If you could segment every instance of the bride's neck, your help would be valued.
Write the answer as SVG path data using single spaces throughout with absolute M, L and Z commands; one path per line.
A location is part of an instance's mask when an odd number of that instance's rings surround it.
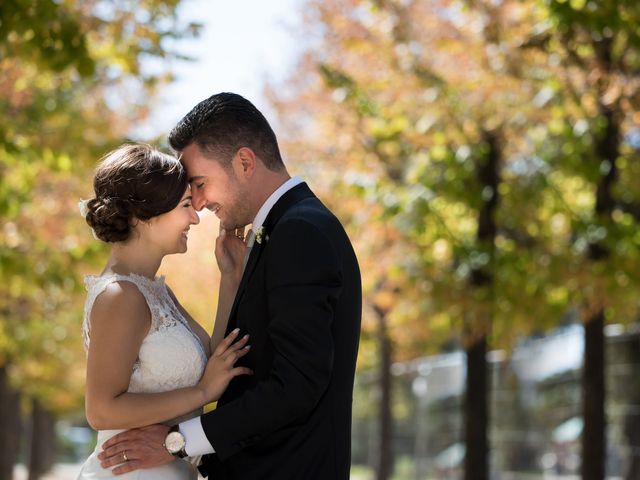
M 128 274 L 133 273 L 154 279 L 162 261 L 163 256 L 147 249 L 141 248 L 140 244 L 124 242 L 118 242 L 113 244 L 110 255 L 105 268 L 105 272 L 111 272 L 119 274 Z

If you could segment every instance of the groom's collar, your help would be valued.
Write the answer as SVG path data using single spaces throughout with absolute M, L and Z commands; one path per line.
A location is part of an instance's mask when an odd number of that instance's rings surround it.
M 315 196 L 306 183 L 302 182 L 292 188 L 282 195 L 272 208 L 264 222 L 264 228 L 267 233 L 272 232 L 273 227 L 287 210 L 297 203 L 307 198 L 311 198 Z
M 287 193 L 288 191 L 302 183 L 302 179 L 296 176 L 289 179 L 273 192 L 262 205 L 255 217 L 251 227 L 254 232 L 264 225 L 264 223 L 273 207 L 283 195 Z

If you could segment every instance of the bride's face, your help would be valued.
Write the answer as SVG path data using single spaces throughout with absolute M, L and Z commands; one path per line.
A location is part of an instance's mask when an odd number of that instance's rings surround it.
M 153 246 L 158 248 L 164 255 L 176 253 L 183 253 L 187 251 L 188 234 L 191 225 L 196 225 L 200 221 L 197 213 L 193 207 L 190 187 L 187 188 L 182 198 L 176 207 L 170 211 L 152 218 L 149 221 L 144 236 L 144 240 L 151 243 Z

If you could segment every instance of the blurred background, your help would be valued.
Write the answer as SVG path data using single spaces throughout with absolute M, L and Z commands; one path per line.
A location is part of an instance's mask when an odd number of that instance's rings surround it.
M 343 222 L 357 250 L 363 273 L 364 317 L 354 400 L 352 478 L 361 480 L 488 479 L 640 479 L 640 336 L 638 303 L 640 273 L 640 4 L 635 0 L 211 0 L 3 0 L 0 7 L 0 479 L 72 479 L 96 441 L 83 412 L 85 355 L 81 335 L 85 274 L 100 272 L 109 248 L 94 239 L 75 205 L 91 195 L 92 171 L 103 154 L 125 141 L 146 141 L 167 150 L 166 133 L 195 103 L 219 91 L 239 92 L 254 102 L 273 124 L 291 174 L 302 176 Z M 217 300 L 217 274 L 213 254 L 218 219 L 205 213 L 190 239 L 189 253 L 166 259 L 161 272 L 195 318 L 211 329 Z

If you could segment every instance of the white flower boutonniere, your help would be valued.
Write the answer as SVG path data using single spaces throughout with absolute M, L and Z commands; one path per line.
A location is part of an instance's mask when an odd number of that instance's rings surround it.
M 269 237 L 265 234 L 265 230 L 264 226 L 260 226 L 257 230 L 255 234 L 255 239 L 258 244 L 262 244 L 263 240 L 268 242 Z

